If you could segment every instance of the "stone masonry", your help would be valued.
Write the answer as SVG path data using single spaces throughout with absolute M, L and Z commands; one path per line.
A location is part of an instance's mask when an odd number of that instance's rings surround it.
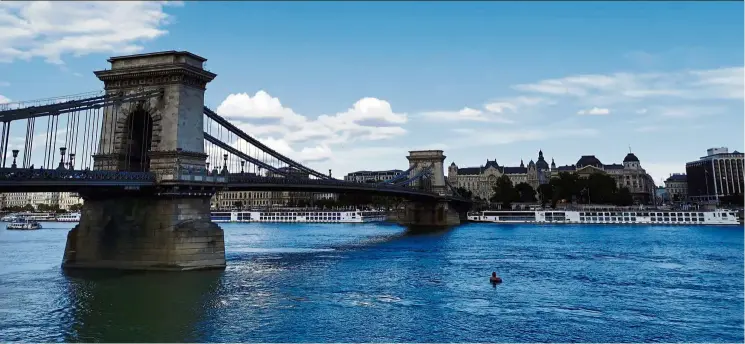
M 84 201 L 80 223 L 69 232 L 63 262 L 63 268 L 102 268 L 148 270 L 187 270 L 225 267 L 224 238 L 222 228 L 211 222 L 209 201 L 214 191 L 214 185 L 192 189 L 171 178 L 179 169 L 204 170 L 207 156 L 204 152 L 203 121 L 204 92 L 207 85 L 216 75 L 203 69 L 204 58 L 187 52 L 169 51 L 109 58 L 112 69 L 94 72 L 104 82 L 106 94 L 129 94 L 158 89 L 162 95 L 134 104 L 119 104 L 105 108 L 98 154 L 94 155 L 94 170 L 122 170 L 126 165 L 126 152 L 132 136 L 127 133 L 128 118 L 135 112 L 149 114 L 152 124 L 148 170 L 155 174 L 158 186 L 151 190 L 135 190 L 121 193 L 81 192 Z

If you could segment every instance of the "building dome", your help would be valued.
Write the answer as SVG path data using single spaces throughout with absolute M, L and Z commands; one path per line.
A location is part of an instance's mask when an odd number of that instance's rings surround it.
M 601 162 L 593 155 L 584 155 L 578 160 L 577 164 L 577 168 L 581 168 L 587 166 L 593 166 L 598 168 L 602 168 L 603 166 Z
M 628 153 L 625 157 L 623 161 L 624 163 L 631 162 L 639 162 L 639 159 L 632 153 Z

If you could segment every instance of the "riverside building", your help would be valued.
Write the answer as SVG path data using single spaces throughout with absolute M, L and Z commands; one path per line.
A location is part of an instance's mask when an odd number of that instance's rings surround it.
M 546 162 L 542 151 L 538 151 L 538 161 L 531 160 L 526 167 L 523 162 L 517 167 L 500 166 L 496 160 L 488 160 L 484 166 L 460 168 L 453 162 L 448 169 L 448 181 L 455 187 L 462 187 L 472 192 L 474 196 L 489 199 L 493 194 L 493 187 L 500 176 L 505 175 L 509 177 L 513 184 L 525 182 L 536 190 L 540 184 L 547 184 L 551 178 L 556 177 L 562 172 L 575 173 L 582 177 L 586 177 L 593 173 L 606 173 L 615 179 L 618 187 L 627 187 L 637 203 L 648 204 L 653 203 L 655 199 L 655 184 L 651 176 L 643 169 L 639 160 L 633 153 L 627 154 L 621 164 L 603 164 L 595 155 L 584 155 L 573 165 L 557 166 L 552 158 L 550 165 Z
M 686 163 L 687 186 L 687 190 L 689 198 L 692 202 L 711 203 L 718 203 L 720 198 L 724 196 L 737 195 L 743 195 L 743 163 L 745 154 L 735 151 L 730 153 L 727 147 L 707 149 L 707 155 L 696 161 Z

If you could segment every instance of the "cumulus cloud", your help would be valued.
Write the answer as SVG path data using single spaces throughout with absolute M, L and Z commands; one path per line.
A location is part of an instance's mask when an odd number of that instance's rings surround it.
M 610 110 L 606 108 L 602 108 L 594 107 L 593 108 L 586 110 L 581 110 L 576 113 L 579 115 L 608 115 L 610 112 Z
M 406 134 L 406 130 L 400 126 L 408 121 L 407 114 L 394 112 L 390 104 L 384 100 L 368 97 L 360 99 L 345 111 L 330 115 L 320 115 L 313 119 L 297 113 L 292 109 L 284 106 L 278 98 L 271 96 L 268 92 L 261 90 L 252 95 L 245 93 L 229 94 L 217 108 L 216 112 L 228 119 L 243 130 L 271 148 L 293 159 L 304 162 L 325 161 L 333 156 L 333 146 L 358 141 L 372 141 L 388 139 Z
M 42 57 L 49 63 L 62 64 L 62 56 L 66 54 L 80 56 L 92 53 L 107 53 L 130 54 L 143 50 L 142 43 L 159 37 L 168 32 L 162 28 L 169 23 L 170 16 L 163 11 L 165 6 L 181 5 L 181 2 L 131 1 L 63 2 L 34 1 L 36 2 L 0 2 L 0 62 L 11 62 L 17 59 L 27 60 L 36 57 Z
M 0 104 L 10 103 L 11 101 L 11 99 L 2 95 L 0 95 Z

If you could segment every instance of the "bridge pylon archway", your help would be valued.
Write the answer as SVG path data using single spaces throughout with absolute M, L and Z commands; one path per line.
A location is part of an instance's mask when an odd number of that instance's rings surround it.
M 419 174 L 423 169 L 431 169 L 432 173 L 429 179 L 428 183 L 433 192 L 443 195 L 448 191 L 445 183 L 444 170 L 444 161 L 446 157 L 441 150 L 424 150 L 420 151 L 409 151 L 407 158 L 409 162 L 409 167 L 412 168 L 409 174 L 410 178 Z M 415 181 L 412 185 L 412 187 L 417 187 L 419 183 Z
M 158 90 L 160 95 L 135 103 L 115 103 L 104 108 L 98 151 L 93 157 L 95 170 L 124 171 L 147 171 L 155 174 L 156 186 L 154 190 L 111 193 L 92 190 L 80 192 L 84 202 L 80 223 L 69 232 L 63 262 L 63 268 L 105 268 L 143 270 L 186 270 L 225 267 L 224 236 L 222 229 L 210 220 L 210 199 L 216 187 L 205 185 L 195 188 L 181 181 L 180 170 L 204 171 L 206 156 L 204 149 L 204 93 L 207 85 L 216 75 L 202 68 L 206 59 L 188 52 L 166 51 L 109 58 L 112 68 L 95 72 L 108 95 L 126 95 Z

